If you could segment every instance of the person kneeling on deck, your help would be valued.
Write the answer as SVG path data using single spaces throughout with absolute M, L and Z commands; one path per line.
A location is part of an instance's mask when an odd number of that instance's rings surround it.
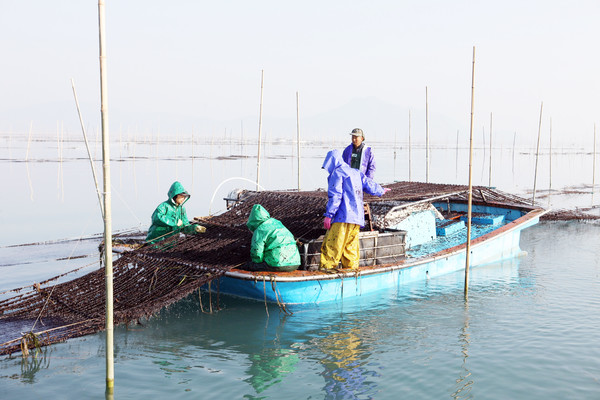
M 247 223 L 247 227 L 253 233 L 250 252 L 252 261 L 245 264 L 241 269 L 253 271 L 294 271 L 300 266 L 300 257 L 294 236 L 279 220 L 272 218 L 267 210 L 259 204 L 255 204 L 252 208 Z
M 206 228 L 199 225 L 191 225 L 187 217 L 186 211 L 183 205 L 190 197 L 180 182 L 176 181 L 171 186 L 168 192 L 168 199 L 162 203 L 157 207 L 152 215 L 152 223 L 148 231 L 146 242 L 150 243 L 154 243 L 174 235 L 180 232 L 191 234 L 204 232 Z
M 391 189 L 383 188 L 360 171 L 349 166 L 343 161 L 338 150 L 333 150 L 328 152 L 322 167 L 328 171 L 328 201 L 324 221 L 324 228 L 328 230 L 321 245 L 320 270 L 331 270 L 337 268 L 341 259 L 343 269 L 359 269 L 359 231 L 365 222 L 364 216 L 363 191 L 369 194 L 381 197 Z

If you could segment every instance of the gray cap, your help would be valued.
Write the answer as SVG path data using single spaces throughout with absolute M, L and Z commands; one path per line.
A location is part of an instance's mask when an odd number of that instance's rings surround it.
M 364 138 L 364 134 L 361 128 L 355 128 L 351 131 L 350 135 L 355 136 L 360 136 Z

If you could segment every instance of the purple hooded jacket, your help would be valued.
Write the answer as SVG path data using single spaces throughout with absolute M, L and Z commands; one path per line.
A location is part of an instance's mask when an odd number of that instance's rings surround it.
M 362 151 L 360 171 L 364 173 L 368 177 L 371 179 L 374 179 L 375 169 L 376 171 L 376 166 L 373 154 L 371 147 L 365 145 Z M 342 158 L 344 162 L 350 166 L 352 157 L 353 144 L 351 144 L 345 148 L 342 154 Z
M 342 222 L 356 224 L 364 227 L 363 191 L 369 194 L 381 197 L 384 193 L 384 189 L 378 184 L 358 170 L 352 168 L 342 161 L 339 150 L 333 150 L 328 152 L 322 167 L 329 172 L 328 183 L 328 202 L 324 216 L 332 219 L 332 223 Z

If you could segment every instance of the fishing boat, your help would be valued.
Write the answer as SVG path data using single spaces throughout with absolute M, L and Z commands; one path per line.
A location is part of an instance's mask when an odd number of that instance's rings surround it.
M 130 246 L 119 254 L 112 268 L 114 276 L 114 324 L 128 324 L 138 322 L 185 297 L 197 293 L 202 308 L 207 296 L 211 311 L 216 293 L 217 309 L 220 293 L 256 301 L 278 303 L 284 311 L 292 304 L 316 304 L 366 296 L 465 269 L 468 191 L 466 186 L 411 182 L 397 182 L 384 186 L 392 190 L 381 198 L 365 196 L 366 225 L 360 232 L 361 251 L 360 267 L 356 270 L 335 269 L 327 273 L 318 270 L 321 243 L 326 232 L 323 226 L 323 214 L 328 200 L 326 191 L 239 191 L 227 198 L 229 209 L 218 215 L 195 219 L 207 229 L 195 235 L 177 234 L 156 243 Z M 0 321 L 9 332 L 3 332 L 4 340 L 0 345 L 0 354 L 9 354 L 100 331 L 105 325 L 104 293 L 105 289 L 105 269 L 100 267 L 84 275 L 69 279 L 64 274 L 13 290 L 14 294 L 0 300 Z M 525 199 L 487 187 L 474 187 L 472 193 L 470 268 L 520 255 L 520 231 L 537 223 L 547 211 Z M 290 272 L 251 272 L 239 268 L 249 261 L 252 234 L 246 225 L 253 204 L 260 204 L 287 227 L 297 240 L 302 264 L 298 270 Z M 20 327 L 41 319 L 45 322 L 43 328 L 22 335 Z
M 322 216 L 327 199 L 327 192 L 238 192 L 237 198 L 228 198 L 230 209 L 225 214 L 209 222 L 241 227 L 252 204 L 262 204 L 274 218 L 280 219 L 297 238 L 302 262 L 298 270 L 290 272 L 253 272 L 235 268 L 230 269 L 209 285 L 204 285 L 203 290 L 218 290 L 222 293 L 253 300 L 286 304 L 322 303 L 371 294 L 381 290 L 395 288 L 411 282 L 425 280 L 465 269 L 466 261 L 468 187 L 463 186 L 408 182 L 400 182 L 384 186 L 393 190 L 382 198 L 365 196 L 366 226 L 360 233 L 360 267 L 356 270 L 318 271 L 320 245 L 323 239 Z M 525 199 L 486 187 L 474 187 L 473 192 L 471 225 L 470 268 L 521 255 L 520 236 L 522 230 L 535 225 L 546 211 Z

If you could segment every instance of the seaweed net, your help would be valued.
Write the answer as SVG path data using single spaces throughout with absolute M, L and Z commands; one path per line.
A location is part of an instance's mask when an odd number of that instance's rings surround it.
M 600 222 L 600 205 L 594 205 L 594 195 L 595 189 L 594 185 L 584 184 L 561 188 L 559 189 L 538 190 L 536 198 L 539 204 L 543 204 L 546 199 L 549 207 L 552 200 L 564 205 L 570 204 L 570 206 L 554 208 L 540 218 L 545 221 L 566 221 L 575 220 L 596 223 Z M 579 204 L 583 204 L 589 201 L 591 196 L 591 206 L 579 206 Z M 532 192 L 527 193 L 532 195 Z
M 225 213 L 198 221 L 208 229 L 204 234 L 175 236 L 160 242 L 155 246 L 145 246 L 122 254 L 113 264 L 114 324 L 125 324 L 149 317 L 164 307 L 198 290 L 202 286 L 248 260 L 251 233 L 245 225 L 253 204 L 262 204 L 273 217 L 279 219 L 299 240 L 312 240 L 325 233 L 322 226 L 323 214 L 327 201 L 327 193 L 323 191 L 300 192 L 282 191 L 278 192 L 245 192 L 242 200 Z M 12 297 L 0 301 L 0 354 L 9 354 L 33 347 L 42 346 L 101 331 L 105 326 L 105 270 L 101 267 L 85 275 L 62 283 L 50 284 L 55 278 L 24 288 Z M 385 201 L 416 201 L 446 194 L 457 200 L 467 200 L 467 186 L 407 182 L 385 185 L 393 190 L 385 196 Z M 532 208 L 527 200 L 489 188 L 475 187 L 472 201 L 490 204 L 496 203 L 511 204 L 527 209 Z M 376 203 L 380 198 L 366 195 L 365 202 Z
M 593 221 L 600 222 L 600 215 L 593 212 L 599 212 L 599 208 L 596 206 L 592 206 L 588 207 L 584 207 L 572 209 L 560 209 L 552 210 L 541 217 L 540 219 L 546 221 L 566 221 L 575 220 L 592 222 Z

